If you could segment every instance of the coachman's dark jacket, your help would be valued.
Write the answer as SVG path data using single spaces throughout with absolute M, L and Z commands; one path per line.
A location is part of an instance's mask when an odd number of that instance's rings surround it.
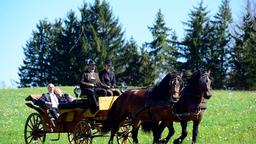
M 93 88 L 102 88 L 107 89 L 108 87 L 107 85 L 101 82 L 98 74 L 94 72 L 90 72 L 89 70 L 86 70 L 83 74 L 80 81 L 80 86 L 83 88 L 91 88 L 90 84 L 92 84 L 97 85 Z
M 105 70 L 100 71 L 99 74 L 99 75 L 101 82 L 109 86 L 114 87 L 116 83 L 116 79 L 114 73 L 110 71 L 108 71 L 104 69 Z

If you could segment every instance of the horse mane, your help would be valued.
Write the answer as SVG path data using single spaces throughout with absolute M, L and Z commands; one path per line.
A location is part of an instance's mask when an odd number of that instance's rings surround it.
M 176 73 L 171 73 L 169 72 L 160 82 L 151 87 L 147 88 L 147 90 L 146 91 L 149 98 L 155 100 L 168 100 L 170 99 L 169 92 L 169 84 L 170 78 L 171 80 L 174 76 L 175 78 Z
M 188 81 L 187 85 L 188 84 L 189 85 L 193 85 L 196 81 L 197 83 L 197 81 L 201 74 L 202 73 L 201 70 L 197 70 L 199 71 L 194 72 Z
M 189 96 L 188 93 L 189 95 L 191 88 L 192 90 L 194 86 L 198 84 L 196 84 L 198 81 L 199 76 L 200 78 L 201 72 L 199 69 L 198 71 L 194 72 L 187 81 L 187 84 L 186 85 L 181 92 L 181 96 L 180 100 L 184 98 L 185 97 Z

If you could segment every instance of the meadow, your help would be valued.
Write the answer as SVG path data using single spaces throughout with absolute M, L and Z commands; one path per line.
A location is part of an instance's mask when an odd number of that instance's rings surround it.
M 205 116 L 199 128 L 198 140 L 198 144 L 256 144 L 256 91 L 214 91 L 213 96 L 207 103 L 208 107 L 205 113 Z M 30 94 L 39 94 L 47 91 L 45 87 L 40 88 L 31 88 L 9 89 L 0 89 L 0 144 L 20 144 L 24 143 L 24 125 L 27 118 L 35 110 L 28 108 L 25 104 L 25 98 Z M 53 144 L 57 143 L 66 144 L 68 143 L 67 134 L 61 134 L 61 139 L 58 141 L 51 140 L 57 138 L 57 134 L 47 134 L 45 143 Z M 144 133 L 140 131 L 139 136 L 139 140 L 141 144 L 152 144 L 152 134 Z M 192 123 L 190 122 L 188 126 L 188 135 L 183 143 L 186 144 L 190 144 L 191 142 Z M 178 137 L 181 133 L 179 124 L 175 122 L 175 133 L 171 140 Z M 102 143 L 107 143 L 108 138 L 96 138 L 93 143 L 101 144 Z M 64 91 L 73 95 L 73 87 L 61 87 Z

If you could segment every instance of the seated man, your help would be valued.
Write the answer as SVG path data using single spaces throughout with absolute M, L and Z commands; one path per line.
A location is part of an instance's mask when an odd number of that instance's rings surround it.
M 87 95 L 88 97 L 89 102 L 90 106 L 91 112 L 94 113 L 98 110 L 99 107 L 98 102 L 98 96 L 106 96 L 107 94 L 106 88 L 107 89 L 111 88 L 110 87 L 106 85 L 101 82 L 98 75 L 95 71 L 96 67 L 96 63 L 92 60 L 89 60 L 88 65 L 89 63 L 88 69 L 83 72 L 85 73 L 83 73 L 80 81 L 81 95 Z
M 54 85 L 50 83 L 47 88 L 48 89 L 48 93 L 43 94 L 38 100 L 39 105 L 43 107 L 44 108 L 49 110 L 49 112 L 50 116 L 54 119 L 52 119 L 51 118 L 53 126 L 55 127 L 55 122 L 54 124 L 53 120 L 55 121 L 58 117 L 59 115 L 58 104 L 59 106 L 59 101 L 57 97 L 54 93 L 55 86 Z
M 116 82 L 116 80 L 115 75 L 113 71 L 111 71 L 112 64 L 110 60 L 105 60 L 104 63 L 104 68 L 103 70 L 99 72 L 99 75 L 100 79 L 102 82 L 103 83 L 109 86 L 111 88 L 106 91 L 110 94 L 108 95 L 114 96 L 112 95 L 117 96 L 121 95 L 121 91 L 120 90 L 115 88 Z

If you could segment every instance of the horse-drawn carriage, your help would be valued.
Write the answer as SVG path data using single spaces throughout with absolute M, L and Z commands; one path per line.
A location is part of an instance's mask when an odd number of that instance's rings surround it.
M 195 143 L 197 137 L 198 127 L 203 117 L 203 114 L 206 107 L 201 105 L 205 102 L 205 99 L 211 98 L 211 88 L 210 71 L 206 72 L 197 71 L 192 75 L 187 84 L 183 87 L 181 76 L 175 73 L 169 73 L 162 79 L 160 83 L 146 89 L 130 90 L 125 91 L 120 97 L 99 97 L 99 109 L 96 113 L 92 114 L 86 103 L 86 99 L 77 100 L 74 106 L 72 105 L 64 106 L 60 108 L 60 115 L 56 123 L 56 128 L 52 125 L 47 112 L 32 103 L 26 103 L 26 105 L 36 110 L 39 113 L 32 113 L 28 118 L 25 127 L 25 142 L 30 143 L 33 141 L 45 141 L 46 133 L 68 133 L 69 143 L 92 143 L 92 138 L 106 136 L 100 133 L 111 131 L 109 143 L 113 144 L 114 137 L 118 138 L 116 143 L 131 142 L 131 134 L 134 143 L 138 143 L 138 132 L 140 124 L 144 127 L 146 131 L 153 130 L 154 143 L 168 143 L 169 140 L 174 133 L 173 122 L 180 122 L 182 127 L 182 135 L 173 142 L 177 143 L 181 143 L 187 135 L 187 122 L 193 120 L 193 131 L 192 142 Z M 165 127 L 168 127 L 169 132 L 166 138 L 161 139 L 161 133 Z M 32 95 L 29 99 L 36 101 L 37 97 Z M 129 129 L 132 125 L 132 131 Z M 171 102 L 175 99 L 175 103 Z
M 42 96 L 37 94 L 35 95 L 31 95 L 26 98 L 26 105 L 36 111 L 35 113 L 31 113 L 28 117 L 25 124 L 24 134 L 25 144 L 34 143 L 40 143 L 45 141 L 47 133 L 58 133 L 58 140 L 60 137 L 60 133 L 68 133 L 68 139 L 69 143 L 80 143 L 78 144 L 87 143 L 92 143 L 93 138 L 98 137 L 109 136 L 107 135 L 101 134 L 101 129 L 102 123 L 106 118 L 109 110 L 111 106 L 117 97 L 118 96 L 103 97 L 99 97 L 99 110 L 95 113 L 91 113 L 90 109 L 88 105 L 88 101 L 86 98 L 82 98 L 76 99 L 74 103 L 68 104 L 59 105 L 60 115 L 54 124 L 52 123 L 51 118 L 46 110 L 41 108 L 36 104 L 37 100 Z M 118 144 L 120 143 L 129 142 L 130 136 L 130 122 L 126 120 L 122 125 L 119 130 L 120 131 L 116 134 L 117 142 Z

